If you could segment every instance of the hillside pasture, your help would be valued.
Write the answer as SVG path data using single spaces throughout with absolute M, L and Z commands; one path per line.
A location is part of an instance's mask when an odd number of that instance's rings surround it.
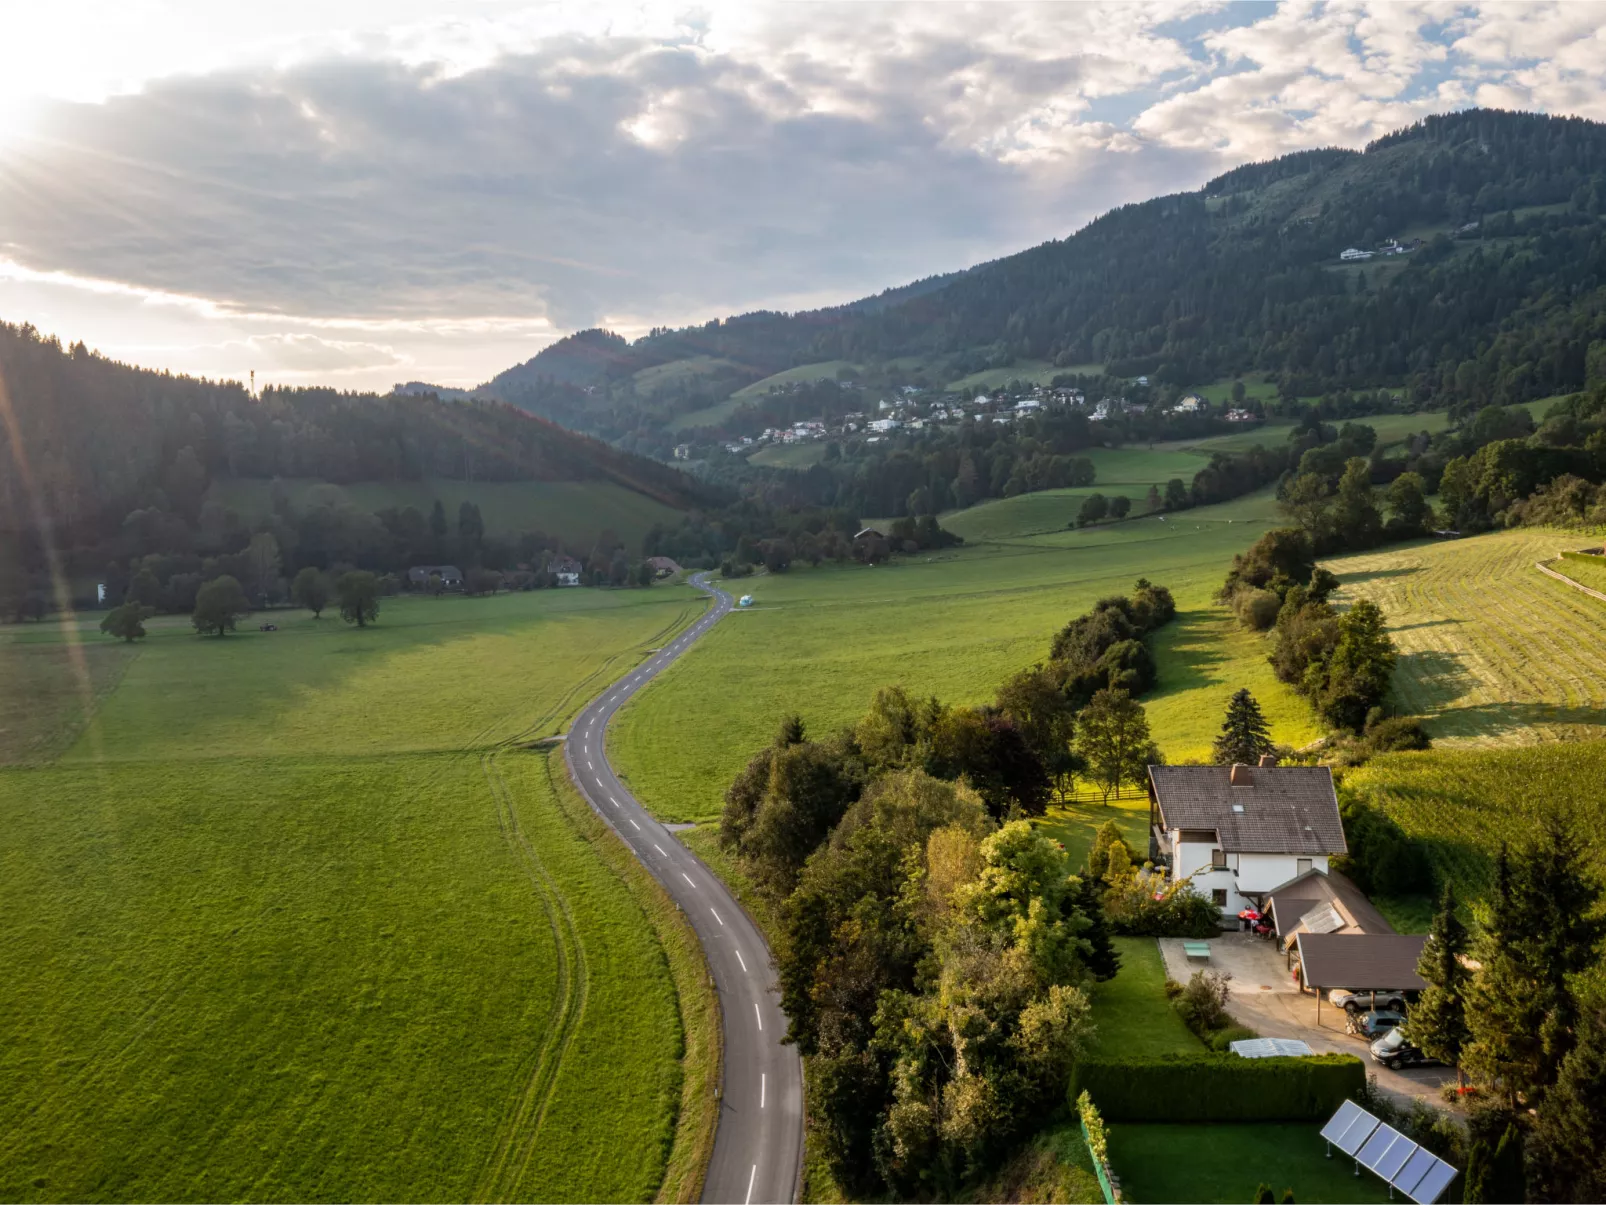
M 1127 592 L 1139 576 L 1167 586 L 1178 596 L 1180 620 L 1156 642 L 1162 688 L 1151 698 L 1156 737 L 1170 759 L 1206 751 L 1231 692 L 1252 680 L 1279 739 L 1303 743 L 1311 729 L 1307 705 L 1263 668 L 1266 646 L 1258 636 L 1230 636 L 1224 610 L 1210 600 L 1232 556 L 1270 526 L 1275 512 L 1268 493 L 1220 506 L 1097 527 L 982 543 L 876 567 L 834 566 L 741 580 L 757 605 L 720 622 L 691 652 L 624 707 L 611 732 L 613 762 L 647 806 L 667 820 L 706 820 L 718 816 L 727 784 L 788 714 L 801 714 L 811 731 L 823 734 L 857 719 L 880 686 L 895 684 L 960 705 L 987 702 L 1007 675 L 1045 658 L 1054 632 L 1102 596 Z
M 840 372 L 855 376 L 864 371 L 858 364 L 844 360 L 832 360 L 797 366 L 772 374 L 743 387 L 732 395 L 734 399 L 745 402 L 759 398 L 774 388 L 794 383 L 837 378 Z
M 639 394 L 650 396 L 658 391 L 712 378 L 751 378 L 756 371 L 729 359 L 705 354 L 643 368 L 634 373 L 632 379 Z
M 1461 540 L 1420 543 L 1334 559 L 1326 564 L 1341 580 L 1340 603 L 1368 597 L 1382 608 L 1401 657 L 1394 678 L 1395 695 L 1403 711 L 1424 716 L 1435 741 L 1446 746 L 1502 746 L 1606 735 L 1606 605 L 1542 574 L 1534 566 L 1580 540 L 1576 534 L 1515 528 Z
M 948 391 L 961 393 L 996 389 L 1017 380 L 1035 384 L 1049 384 L 1055 376 L 1071 372 L 1092 370 L 1102 373 L 1102 366 L 1082 365 L 1072 368 L 1060 368 L 1048 361 L 1036 360 L 1022 360 L 1006 367 L 981 370 L 953 380 L 945 387 Z
M 474 482 L 437 478 L 419 481 L 361 482 L 338 486 L 316 479 L 296 478 L 281 482 L 294 505 L 301 509 L 320 497 L 341 499 L 366 512 L 411 506 L 427 518 L 436 499 L 442 501 L 450 529 L 455 531 L 459 506 L 464 500 L 478 505 L 488 534 L 506 536 L 537 529 L 565 541 L 582 553 L 589 552 L 603 531 L 612 531 L 630 548 L 639 551 L 645 534 L 654 524 L 678 522 L 680 511 L 610 480 L 575 482 Z M 270 480 L 237 478 L 215 481 L 211 494 L 250 522 L 272 513 Z
M 805 469 L 821 462 L 829 445 L 824 441 L 812 441 L 807 443 L 787 445 L 768 445 L 747 458 L 749 463 L 768 467 L 798 469 Z
M 378 625 L 358 632 L 333 619 L 275 612 L 280 631 L 203 639 L 165 619 L 133 650 L 93 636 L 123 661 L 119 675 L 97 663 L 98 709 L 70 749 L 55 763 L 0 772 L 0 1198 L 11 1200 L 645 1200 L 674 1172 L 671 1194 L 695 1193 L 698 1173 L 673 1145 L 707 1152 L 713 1012 L 700 956 L 669 901 L 575 795 L 556 756 L 513 743 L 561 729 L 576 708 L 703 608 L 689 590 L 654 590 L 385 601 Z M 29 656 L 93 625 L 89 618 L 0 632 L 0 657 Z

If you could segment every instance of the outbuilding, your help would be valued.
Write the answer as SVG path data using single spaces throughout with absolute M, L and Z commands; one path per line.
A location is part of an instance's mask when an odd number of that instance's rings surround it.
M 1317 1022 L 1320 1026 L 1321 994 L 1336 988 L 1362 992 L 1422 991 L 1430 985 L 1416 971 L 1428 938 L 1419 934 L 1301 933 L 1295 938 L 1301 987 L 1317 992 Z

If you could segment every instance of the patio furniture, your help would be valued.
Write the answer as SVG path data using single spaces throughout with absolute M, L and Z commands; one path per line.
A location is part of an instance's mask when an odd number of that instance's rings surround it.
M 1185 956 L 1189 959 L 1201 959 L 1208 960 L 1210 956 L 1210 949 L 1207 941 L 1183 941 L 1183 948 Z

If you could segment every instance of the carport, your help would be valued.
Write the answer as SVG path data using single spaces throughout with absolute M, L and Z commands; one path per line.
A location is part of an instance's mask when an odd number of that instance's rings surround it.
M 1426 935 L 1300 932 L 1296 939 L 1302 983 L 1317 992 L 1317 1022 L 1319 1026 L 1322 995 L 1335 987 L 1355 991 L 1421 991 L 1430 985 L 1415 971 L 1427 940 Z

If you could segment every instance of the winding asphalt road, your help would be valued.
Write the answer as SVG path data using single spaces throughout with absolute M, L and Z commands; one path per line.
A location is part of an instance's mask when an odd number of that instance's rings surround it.
M 787 1025 L 776 995 L 770 953 L 762 934 L 717 876 L 642 807 L 615 775 L 605 756 L 605 733 L 612 716 L 624 703 L 733 608 L 731 595 L 708 584 L 706 574 L 697 574 L 690 583 L 714 598 L 715 606 L 696 623 L 589 704 L 571 726 L 564 750 L 570 773 L 595 811 L 617 832 L 681 907 L 702 943 L 721 1003 L 723 1035 L 723 1088 L 715 1144 L 704 1184 L 704 1203 L 791 1203 L 799 1192 L 803 1141 L 801 1061 L 794 1047 L 780 1044 Z

